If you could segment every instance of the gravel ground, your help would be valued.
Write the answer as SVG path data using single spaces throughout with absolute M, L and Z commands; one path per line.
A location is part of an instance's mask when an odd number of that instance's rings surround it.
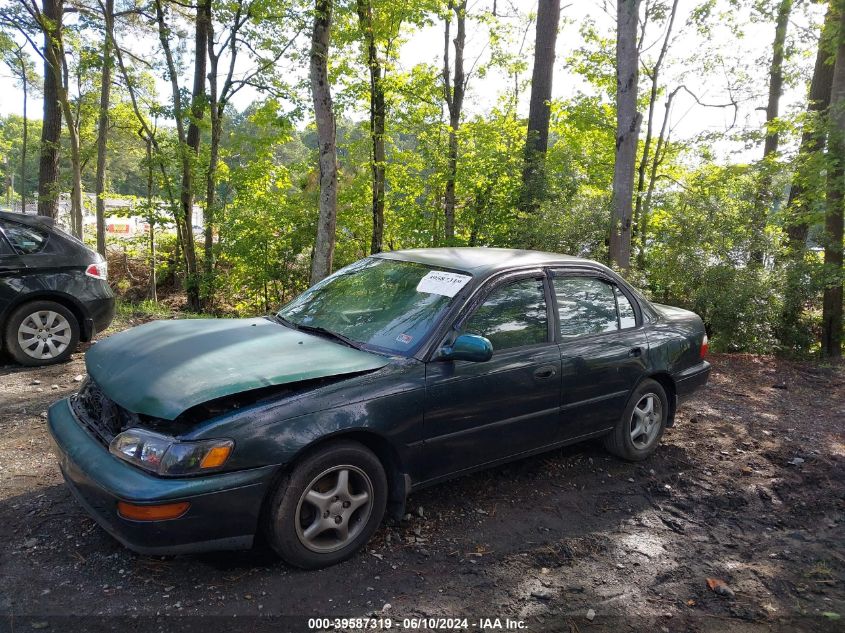
M 399 526 L 383 526 L 364 552 L 333 568 L 311 573 L 285 567 L 264 546 L 253 551 L 163 559 L 138 556 L 120 546 L 90 519 L 67 492 L 50 451 L 44 413 L 51 402 L 73 392 L 85 371 L 81 353 L 70 362 L 42 370 L 0 365 L 0 631 L 309 630 L 308 618 L 390 617 L 394 629 L 434 630 L 439 624 L 462 624 L 466 617 L 466 630 L 504 630 L 507 618 L 525 631 L 842 631 L 845 626 L 845 370 L 764 357 L 716 354 L 709 388 L 683 406 L 657 454 L 642 464 L 627 464 L 606 455 L 598 442 L 587 443 L 469 476 L 414 494 L 408 502 L 411 514 Z M 728 596 L 708 588 L 707 578 L 726 582 Z M 405 618 L 459 618 L 458 622 L 413 622 Z M 336 628 L 357 629 L 361 622 Z

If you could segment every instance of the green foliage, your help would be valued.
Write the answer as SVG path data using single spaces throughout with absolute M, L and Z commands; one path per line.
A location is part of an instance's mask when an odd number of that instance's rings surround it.
M 635 234 L 638 267 L 626 274 L 653 299 L 695 310 L 704 318 L 715 350 L 800 353 L 812 352 L 818 328 L 821 288 L 841 278 L 841 271 L 825 269 L 820 256 L 829 157 L 822 152 L 796 153 L 798 137 L 808 130 L 826 134 L 824 119 L 784 108 L 768 129 L 782 139 L 779 153 L 744 164 L 723 162 L 725 144 L 758 151 L 766 132 L 748 113 L 734 130 L 704 129 L 695 137 L 676 140 L 673 126 L 711 103 L 730 116 L 734 108 L 700 86 L 722 78 L 737 108 L 751 109 L 767 91 L 763 76 L 769 48 L 749 57 L 741 45 L 750 21 L 773 27 L 775 1 L 700 0 L 687 10 L 662 68 L 653 133 L 658 133 L 668 94 L 677 95 L 644 212 L 645 240 Z M 455 244 L 535 248 L 606 260 L 616 139 L 615 38 L 599 14 L 581 23 L 564 62 L 569 73 L 554 80 L 572 82 L 551 105 L 550 146 L 543 160 L 543 197 L 537 210 L 521 211 L 526 123 L 522 107 L 529 87 L 534 3 L 499 3 L 497 16 L 483 3 L 468 7 L 469 46 L 466 102 L 458 135 Z M 313 3 L 305 0 L 212 0 L 215 53 L 220 55 L 217 79 L 223 83 L 231 52 L 220 45 L 227 40 L 239 47 L 234 77 L 247 77 L 253 102 L 241 110 L 241 100 L 224 102 L 218 166 L 212 185 L 215 197 L 211 272 L 202 274 L 207 308 L 219 314 L 257 314 L 276 309 L 306 288 L 316 227 L 318 188 L 317 146 L 307 76 Z M 400 49 L 427 27 L 442 28 L 444 18 L 454 16 L 445 0 L 402 2 L 367 0 L 386 103 L 386 178 L 384 244 L 387 249 L 443 246 L 449 127 L 443 92 L 442 38 L 427 63 L 403 67 Z M 181 293 L 185 261 L 172 224 L 179 211 L 182 151 L 176 132 L 167 76 L 154 22 L 127 9 L 118 21 L 117 37 L 126 52 L 127 76 L 115 71 L 109 119 L 108 195 L 132 197 L 135 211 L 157 225 L 156 277 L 162 295 Z M 372 228 L 370 78 L 358 0 L 335 2 L 329 68 L 336 116 L 339 175 L 335 269 L 368 255 Z M 103 28 L 95 9 L 67 22 L 65 38 L 73 111 L 79 120 L 84 190 L 93 190 Z M 129 240 L 108 239 L 113 284 L 135 307 L 120 310 L 129 319 L 158 310 L 148 303 L 151 256 L 148 235 Z M 187 123 L 194 5 L 166 2 L 167 19 Z M 648 110 L 649 79 L 673 2 L 656 0 L 644 4 L 639 110 Z M 785 89 L 805 84 L 820 21 L 813 17 L 808 28 L 791 28 L 786 47 Z M 12 114 L 0 120 L 0 170 L 19 172 L 23 121 Z M 204 211 L 211 131 L 208 113 L 200 123 L 200 154 L 190 159 L 194 202 Z M 39 125 L 30 121 L 25 190 L 31 201 L 37 188 Z M 14 74 L 21 42 L 0 29 L 0 58 Z M 807 249 L 787 244 L 786 232 L 797 224 L 808 225 Z M 764 199 L 767 231 L 760 237 L 749 228 Z M 70 189 L 69 152 L 62 148 L 62 190 Z M 709 45 L 684 51 L 682 41 L 693 34 Z M 813 13 L 813 3 L 796 3 L 796 21 Z M 140 127 L 154 131 L 150 160 Z M 501 78 L 496 95 L 479 94 L 488 87 L 493 76 Z M 38 79 L 31 59 L 23 62 L 31 84 Z M 245 19 L 236 38 L 226 40 L 238 17 Z M 751 264 L 749 252 L 763 251 L 764 264 Z M 712 48 L 714 41 L 735 41 L 737 47 Z M 790 186 L 802 189 L 787 208 Z M 201 260 L 203 235 L 194 234 Z
M 313 179 L 303 172 L 304 165 L 281 165 L 276 155 L 296 152 L 290 121 L 279 115 L 279 103 L 271 100 L 256 107 L 230 139 L 230 151 L 239 158 L 233 158 L 228 166 L 228 185 L 232 191 L 231 201 L 225 206 L 220 224 L 218 265 L 224 304 L 239 313 L 252 314 L 267 312 L 305 289 L 309 264 L 307 253 L 313 239 L 315 219 L 308 206 L 316 207 L 316 192 Z M 293 179 L 298 172 L 298 183 Z
M 649 219 L 650 244 L 647 251 L 645 276 L 653 299 L 694 310 L 705 320 L 715 350 L 763 352 L 806 350 L 813 324 L 803 319 L 785 329 L 781 321 L 785 299 L 790 291 L 790 284 L 802 286 L 800 294 L 808 298 L 813 296 L 806 284 L 816 276 L 807 266 L 800 275 L 788 276 L 783 267 L 759 267 L 748 264 L 748 254 L 752 239 L 747 220 L 753 208 L 756 177 L 755 171 L 743 166 L 717 166 L 713 165 L 690 172 L 661 191 Z M 769 258 L 781 258 L 779 228 L 771 226 L 767 251 Z M 812 314 L 812 305 L 808 305 L 806 314 Z
M 23 192 L 29 204 L 34 201 L 34 193 L 37 189 L 38 177 L 38 152 L 41 124 L 40 120 L 28 120 L 27 125 L 27 134 L 26 181 L 22 184 L 20 174 L 23 143 L 23 118 L 17 115 L 0 116 L 0 171 L 4 180 L 14 174 L 15 182 L 14 200 L 19 201 Z M 5 190 L 1 199 L 5 202 Z

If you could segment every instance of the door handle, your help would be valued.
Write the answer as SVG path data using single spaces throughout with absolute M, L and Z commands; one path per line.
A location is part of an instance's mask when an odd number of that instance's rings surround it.
M 555 367 L 551 366 L 545 366 L 539 368 L 535 370 L 533 374 L 536 379 L 542 380 L 551 378 L 555 376 L 557 372 Z
M 642 348 L 640 347 L 635 347 L 631 349 L 630 349 L 627 356 L 636 358 L 641 356 L 642 354 Z

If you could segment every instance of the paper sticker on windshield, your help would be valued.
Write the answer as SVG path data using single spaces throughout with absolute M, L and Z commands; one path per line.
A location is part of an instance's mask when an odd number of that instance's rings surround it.
M 413 340 L 413 337 L 407 334 L 403 333 L 400 333 L 396 338 L 397 341 L 406 345 L 410 344 Z
M 431 271 L 421 279 L 416 288 L 418 292 L 441 295 L 449 297 L 453 297 L 470 281 L 471 277 L 466 275 L 443 271 Z

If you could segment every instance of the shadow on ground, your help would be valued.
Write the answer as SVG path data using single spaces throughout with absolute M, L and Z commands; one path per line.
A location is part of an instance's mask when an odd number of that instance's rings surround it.
M 64 488 L 50 455 L 38 398 L 48 400 L 72 389 L 73 364 L 41 381 L 49 391 L 33 392 L 36 373 L 12 371 L 26 382 L 11 390 L 12 411 L 0 413 L 0 552 L 0 629 L 168 630 L 176 621 L 181 629 L 308 630 L 308 618 L 390 617 L 400 625 L 404 618 L 467 618 L 468 630 L 484 630 L 485 618 L 521 621 L 527 630 L 546 631 L 805 631 L 836 630 L 845 616 L 845 534 L 845 459 L 842 442 L 845 394 L 841 371 L 820 377 L 805 365 L 752 357 L 719 357 L 710 388 L 680 411 L 677 427 L 668 431 L 657 455 L 638 465 L 612 459 L 594 441 L 452 481 L 414 494 L 408 501 L 412 519 L 381 528 L 364 553 L 331 569 L 308 573 L 286 567 L 262 544 L 251 551 L 164 559 L 138 556 L 122 548 L 86 516 Z M 720 578 L 736 593 L 731 599 L 708 590 L 705 578 Z

